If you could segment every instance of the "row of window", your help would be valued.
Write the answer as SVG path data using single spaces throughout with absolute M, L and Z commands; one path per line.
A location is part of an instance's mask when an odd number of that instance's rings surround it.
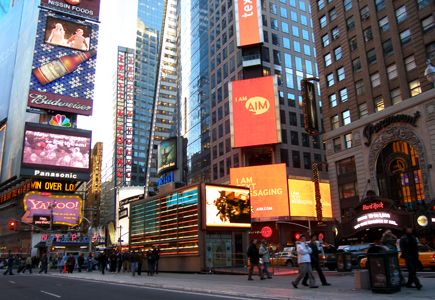
M 406 9 L 404 5 L 400 7 L 395 11 L 398 23 L 403 21 L 406 17 Z M 432 0 L 416 0 L 418 9 L 421 10 L 425 8 L 430 5 Z M 317 7 L 318 11 L 322 11 L 328 2 L 328 4 L 333 2 L 333 0 L 317 0 Z M 343 0 L 342 3 L 344 11 L 349 11 L 352 9 L 354 0 Z M 376 6 L 376 11 L 382 11 L 385 7 L 385 0 L 374 0 L 375 8 Z M 367 5 L 360 9 L 360 14 L 365 16 L 367 19 L 369 16 L 369 10 Z

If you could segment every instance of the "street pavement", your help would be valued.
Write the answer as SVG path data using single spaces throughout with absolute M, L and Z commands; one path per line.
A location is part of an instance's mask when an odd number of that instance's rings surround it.
M 291 287 L 291 282 L 296 276 L 295 272 L 281 272 L 280 276 L 275 276 L 271 279 L 261 280 L 258 276 L 252 281 L 248 281 L 246 275 L 210 274 L 170 273 L 160 273 L 154 276 L 149 276 L 145 274 L 133 276 L 129 273 L 107 273 L 103 276 L 99 271 L 68 274 L 55 272 L 44 275 L 35 276 L 47 276 L 55 278 L 67 278 L 83 280 L 87 282 L 103 282 L 117 284 L 125 286 L 137 286 L 176 291 L 193 292 L 212 295 L 218 295 L 224 298 L 238 297 L 254 299 L 348 299 L 354 300 L 371 298 L 376 299 L 435 299 L 435 273 L 419 273 L 419 277 L 423 286 L 422 290 L 404 288 L 399 292 L 391 294 L 378 294 L 366 289 L 356 289 L 354 273 L 324 272 L 331 286 L 321 286 L 317 289 L 312 289 L 299 285 L 298 290 Z M 316 281 L 318 278 L 315 272 Z

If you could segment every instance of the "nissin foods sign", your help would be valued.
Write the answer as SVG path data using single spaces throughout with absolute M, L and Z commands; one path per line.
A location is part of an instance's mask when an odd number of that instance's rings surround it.
M 279 108 L 276 76 L 268 76 L 244 80 L 234 81 L 229 83 L 230 97 L 230 106 L 231 128 L 232 146 L 233 148 L 259 145 L 281 143 L 281 130 L 278 112 Z
M 235 16 L 236 24 L 237 42 L 237 46 L 240 47 L 252 45 L 259 44 L 263 42 L 263 36 L 261 5 L 261 0 L 235 0 Z

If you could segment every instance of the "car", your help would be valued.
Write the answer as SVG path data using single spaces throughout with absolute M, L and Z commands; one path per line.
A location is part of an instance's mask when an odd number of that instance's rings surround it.
M 331 245 L 324 245 L 323 248 L 324 252 L 324 256 L 320 261 L 322 266 L 323 266 L 329 269 L 327 270 L 331 270 L 331 271 L 336 269 L 336 255 L 337 249 L 335 246 Z
M 419 252 L 419 259 L 421 263 L 421 264 L 418 269 L 430 268 L 430 269 L 435 271 L 435 250 L 434 250 L 427 245 L 420 244 L 419 246 L 418 244 Z M 405 268 L 406 266 L 405 260 L 401 257 L 400 249 L 397 250 L 399 250 L 398 255 L 398 259 L 399 265 L 401 268 Z M 360 267 L 364 269 L 365 268 L 367 267 L 367 258 L 365 258 L 360 261 Z
M 288 266 L 293 267 L 297 266 L 297 255 L 296 255 L 291 251 L 284 251 L 282 252 L 278 252 L 271 255 L 271 265 L 276 266 Z
M 358 244 L 354 245 L 342 245 L 337 248 L 330 246 L 332 248 L 324 247 L 325 254 L 325 258 L 323 264 L 327 268 L 331 271 L 337 269 L 337 253 L 341 253 L 346 252 L 351 254 L 351 262 L 353 267 L 359 267 L 359 263 L 363 258 L 367 256 L 367 251 L 372 244 Z

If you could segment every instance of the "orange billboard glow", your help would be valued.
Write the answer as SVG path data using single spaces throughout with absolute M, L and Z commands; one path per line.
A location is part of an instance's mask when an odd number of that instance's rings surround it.
M 288 183 L 290 203 L 290 217 L 317 217 L 316 210 L 316 205 L 314 183 L 308 180 L 289 179 Z M 319 183 L 320 189 L 322 208 L 322 213 L 324 218 L 332 218 L 332 211 L 331 200 L 330 187 L 329 183 Z
M 258 44 L 263 42 L 263 33 L 261 15 L 262 17 L 261 8 L 261 0 L 235 0 L 235 18 L 236 22 L 237 42 L 237 46 L 240 47 Z
M 240 186 L 249 187 L 250 189 L 252 211 L 251 214 L 251 218 L 256 219 L 270 220 L 282 217 L 289 216 L 288 195 L 287 183 L 286 164 L 275 164 L 273 165 L 268 165 L 247 167 L 235 168 L 230 168 L 230 184 Z
M 281 143 L 281 129 L 279 115 L 278 116 L 279 107 L 276 76 L 268 76 L 244 80 L 234 81 L 229 83 L 230 97 L 231 138 L 233 148 L 259 145 Z

